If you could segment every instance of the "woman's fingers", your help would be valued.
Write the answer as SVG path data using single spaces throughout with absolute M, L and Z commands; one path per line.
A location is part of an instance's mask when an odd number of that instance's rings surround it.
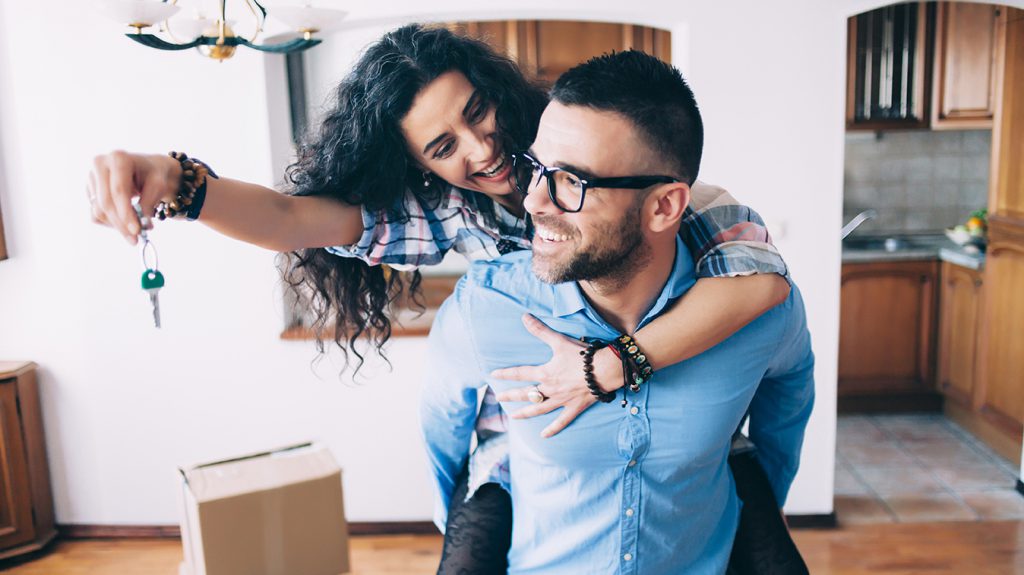
M 138 218 L 131 203 L 132 198 L 136 195 L 135 183 L 136 169 L 134 159 L 125 152 L 115 152 L 111 154 L 109 185 L 113 208 L 124 225 L 124 229 L 134 243 L 140 230 Z
M 563 404 L 548 399 L 541 403 L 537 404 L 533 404 L 508 415 L 514 419 L 522 419 L 534 417 L 548 413 L 563 406 Z
M 539 386 L 531 386 L 527 387 L 511 389 L 496 394 L 497 401 L 518 402 L 525 402 L 529 401 L 528 393 L 533 390 L 536 389 L 544 393 Z
M 506 368 L 498 369 L 491 372 L 491 377 L 498 379 L 521 381 L 540 381 L 543 375 L 539 366 L 516 366 Z
M 114 201 L 111 194 L 110 177 L 110 171 L 106 156 L 99 156 L 94 159 L 93 177 L 96 185 L 93 198 L 95 210 L 99 212 L 100 217 L 130 241 L 128 231 L 114 207 Z
M 575 340 L 553 330 L 531 314 L 523 314 L 522 321 L 528 332 L 542 341 L 546 344 L 551 347 L 564 342 L 575 342 Z
M 152 218 L 157 203 L 175 197 L 181 179 L 180 166 L 173 158 L 156 155 L 142 155 L 119 151 L 97 156 L 94 160 L 87 190 L 95 221 L 114 227 L 133 245 L 137 244 L 142 225 L 132 203 L 134 197 L 139 196 L 139 205 L 145 215 Z
M 550 438 L 561 431 L 573 421 L 581 413 L 590 405 L 580 407 L 567 405 L 555 420 L 544 429 L 540 435 L 544 438 Z
M 91 171 L 89 175 L 89 181 L 86 186 L 85 191 L 89 205 L 91 219 L 95 223 L 103 225 L 109 225 L 106 221 L 102 213 L 97 206 L 96 197 L 96 182 L 95 173 Z

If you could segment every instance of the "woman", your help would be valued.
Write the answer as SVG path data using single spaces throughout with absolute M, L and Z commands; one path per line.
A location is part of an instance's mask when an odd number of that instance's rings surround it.
M 508 251 L 529 248 L 531 235 L 519 195 L 510 181 L 510 153 L 530 147 L 546 100 L 545 93 L 525 80 L 514 64 L 482 43 L 414 24 L 392 32 L 370 47 L 337 89 L 335 102 L 315 137 L 288 171 L 293 188 L 287 196 L 257 185 L 223 178 L 207 180 L 200 221 L 225 235 L 288 254 L 288 283 L 313 290 L 318 348 L 322 351 L 325 331 L 344 352 L 351 351 L 362 361 L 356 342 L 366 336 L 378 350 L 391 334 L 387 305 L 420 281 L 416 271 L 409 281 L 377 264 L 401 269 L 437 263 L 452 248 L 472 258 L 492 258 Z M 694 209 L 680 233 L 695 257 L 701 279 L 672 310 L 634 335 L 655 368 L 687 359 L 715 345 L 788 296 L 785 265 L 769 242 L 758 215 L 734 202 L 723 190 L 697 183 L 693 188 Z M 502 443 L 504 416 L 492 394 L 487 395 L 478 423 L 479 445 L 464 474 L 465 499 L 456 497 L 451 518 L 463 518 L 447 528 L 442 572 L 501 572 L 510 532 L 510 500 L 501 486 L 507 482 L 507 454 Z M 95 221 L 113 226 L 134 244 L 141 229 L 130 202 L 134 195 L 147 215 L 159 201 L 178 195 L 184 178 L 180 162 L 172 158 L 116 152 L 97 157 L 88 188 Z M 524 415 L 531 416 L 563 408 L 561 415 L 544 433 L 555 435 L 596 400 L 584 384 L 578 343 L 548 330 L 539 321 L 526 319 L 528 329 L 553 347 L 553 359 L 544 366 L 505 369 L 499 376 L 536 381 L 546 400 Z M 593 357 L 598 384 L 608 392 L 622 387 L 622 363 L 607 349 Z M 449 97 L 428 106 L 417 97 L 442 76 L 452 85 Z

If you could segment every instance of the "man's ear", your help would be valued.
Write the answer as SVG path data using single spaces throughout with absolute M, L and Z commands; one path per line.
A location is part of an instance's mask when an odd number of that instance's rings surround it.
M 659 233 L 670 229 L 674 231 L 680 223 L 690 199 L 690 186 L 682 182 L 658 185 L 647 197 L 648 228 L 653 232 Z

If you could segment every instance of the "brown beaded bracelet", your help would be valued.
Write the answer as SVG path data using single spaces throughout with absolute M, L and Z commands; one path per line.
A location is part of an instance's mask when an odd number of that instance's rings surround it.
M 156 205 L 156 215 L 161 220 L 182 216 L 190 220 L 198 219 L 200 209 L 205 201 L 207 177 L 219 178 L 204 162 L 179 152 L 172 151 L 168 154 L 180 163 L 182 170 L 182 176 L 177 195 L 173 199 L 162 201 Z

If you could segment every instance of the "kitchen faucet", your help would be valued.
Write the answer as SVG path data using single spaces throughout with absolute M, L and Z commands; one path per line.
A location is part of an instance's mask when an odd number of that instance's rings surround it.
M 848 223 L 842 227 L 841 234 L 841 240 L 845 240 L 850 234 L 862 224 L 869 219 L 877 217 L 878 213 L 875 209 L 867 209 L 858 214 Z

